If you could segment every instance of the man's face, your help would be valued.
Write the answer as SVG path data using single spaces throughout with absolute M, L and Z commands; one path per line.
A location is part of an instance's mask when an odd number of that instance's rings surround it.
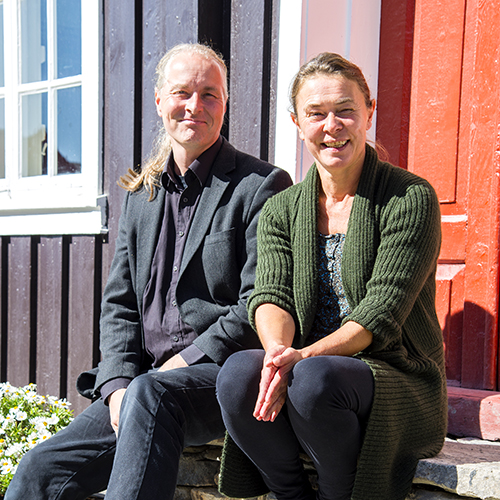
M 187 153 L 188 157 L 195 159 L 213 144 L 218 139 L 226 110 L 226 98 L 224 90 L 224 75 L 219 65 L 214 61 L 192 52 L 186 52 L 175 56 L 167 65 L 166 70 L 165 86 L 155 92 L 155 97 L 158 115 L 162 118 L 165 129 L 170 137 L 175 158 L 179 155 Z

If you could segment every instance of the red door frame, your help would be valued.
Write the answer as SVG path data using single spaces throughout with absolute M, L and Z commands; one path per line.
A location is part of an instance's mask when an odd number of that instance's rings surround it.
M 389 153 L 390 161 L 428 178 L 434 185 L 440 199 L 443 218 L 443 242 L 437 280 L 437 307 L 443 329 L 446 348 L 450 406 L 449 429 L 459 434 L 500 440 L 500 428 L 494 414 L 500 410 L 500 393 L 490 392 L 500 388 L 498 318 L 499 301 L 500 127 L 500 0 L 382 0 L 377 136 Z

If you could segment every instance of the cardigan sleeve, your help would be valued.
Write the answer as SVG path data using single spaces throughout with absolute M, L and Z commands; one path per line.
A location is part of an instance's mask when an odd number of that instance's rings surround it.
M 416 301 L 420 300 L 424 287 L 427 293 L 432 295 L 435 288 L 435 271 L 441 240 L 439 202 L 433 188 L 424 180 L 413 176 L 415 180 L 409 183 L 407 173 L 391 181 L 403 178 L 404 182 L 393 190 L 392 195 L 380 205 L 380 240 L 377 248 L 372 249 L 376 253 L 372 274 L 366 285 L 364 296 L 357 302 L 347 320 L 353 320 L 373 333 L 373 344 L 367 349 L 373 352 L 383 350 L 395 342 L 400 345 L 403 325 L 414 309 Z M 358 240 L 358 253 L 365 250 Z
M 264 303 L 272 303 L 290 313 L 294 318 L 297 325 L 297 320 L 293 295 L 293 258 L 290 237 L 289 224 L 285 223 L 286 219 L 284 208 L 279 202 L 281 197 L 277 195 L 265 203 L 259 218 L 257 233 L 258 245 L 258 255 L 256 273 L 255 288 L 247 303 L 249 318 L 251 325 L 256 331 L 255 318 L 255 310 Z

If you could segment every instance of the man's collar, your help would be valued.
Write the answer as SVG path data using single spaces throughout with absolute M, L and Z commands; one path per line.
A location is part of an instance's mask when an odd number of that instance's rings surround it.
M 222 145 L 223 139 L 220 135 L 215 143 L 206 150 L 196 159 L 192 163 L 188 168 L 196 177 L 202 186 L 205 184 L 212 166 Z M 169 181 L 174 182 L 174 184 L 178 184 L 175 172 L 175 166 L 173 152 L 171 151 L 164 168 L 162 176 L 162 183 L 165 188 Z

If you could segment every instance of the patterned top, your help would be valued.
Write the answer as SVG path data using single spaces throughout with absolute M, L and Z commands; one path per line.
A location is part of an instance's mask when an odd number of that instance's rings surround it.
M 311 344 L 335 331 L 339 328 L 343 320 L 350 312 L 350 308 L 345 295 L 342 283 L 341 272 L 341 264 L 342 252 L 346 234 L 338 233 L 331 235 L 325 235 L 318 233 L 318 277 L 319 283 L 317 309 L 313 325 L 310 333 L 307 338 L 306 344 Z

